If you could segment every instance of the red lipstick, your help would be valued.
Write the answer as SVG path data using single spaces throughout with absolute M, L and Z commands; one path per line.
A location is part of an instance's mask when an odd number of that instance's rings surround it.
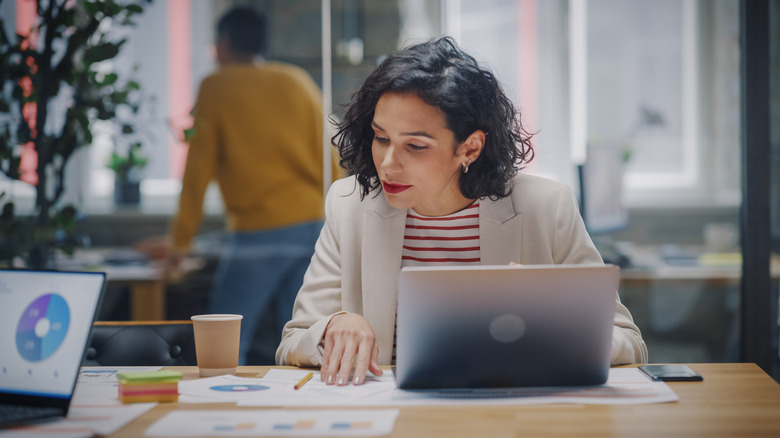
M 390 194 L 396 194 L 402 192 L 407 189 L 411 187 L 411 185 L 394 184 L 392 183 L 382 182 L 383 187 L 386 192 Z

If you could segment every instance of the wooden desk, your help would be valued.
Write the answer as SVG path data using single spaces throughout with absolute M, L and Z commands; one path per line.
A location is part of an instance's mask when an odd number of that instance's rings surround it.
M 641 282 L 676 281 L 699 281 L 720 284 L 731 284 L 738 285 L 742 276 L 742 264 L 709 265 L 693 264 L 689 265 L 665 262 L 661 257 L 659 247 L 655 245 L 631 245 L 623 249 L 632 261 L 633 266 L 621 269 L 621 278 L 623 282 L 635 283 Z M 780 279 L 780 254 L 772 254 L 770 261 L 770 275 L 775 283 Z M 695 254 L 705 254 L 704 248 L 692 246 L 681 249 Z
M 141 267 L 128 269 L 125 267 L 103 266 L 99 269 L 106 273 L 109 284 L 120 284 L 129 286 L 130 298 L 130 321 L 166 320 L 166 315 L 165 287 L 167 283 L 163 270 L 152 267 Z
M 688 364 L 704 376 L 704 382 L 687 382 L 669 383 L 681 400 L 673 403 L 633 405 L 591 405 L 569 404 L 508 406 L 438 407 L 402 407 L 391 437 L 539 437 L 567 435 L 581 437 L 730 437 L 780 437 L 780 386 L 754 364 Z M 170 411 L 178 409 L 197 410 L 210 409 L 265 409 L 260 408 L 237 407 L 232 404 L 171 404 L 158 405 L 112 436 L 117 438 L 142 436 L 147 427 Z M 250 377 L 262 376 L 270 367 L 240 367 L 239 376 Z M 193 367 L 170 367 L 185 373 L 185 379 L 197 378 L 197 370 Z

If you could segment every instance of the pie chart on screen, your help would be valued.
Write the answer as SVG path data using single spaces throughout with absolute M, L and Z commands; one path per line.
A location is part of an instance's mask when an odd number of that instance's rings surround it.
M 38 297 L 27 306 L 19 320 L 16 332 L 16 344 L 19 354 L 26 360 L 30 362 L 37 362 L 45 360 L 53 354 L 63 342 L 69 327 L 70 313 L 66 300 L 59 295 L 52 292 Z

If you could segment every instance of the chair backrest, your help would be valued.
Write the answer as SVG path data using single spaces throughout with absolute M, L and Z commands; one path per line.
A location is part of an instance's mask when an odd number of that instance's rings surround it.
M 91 341 L 82 365 L 87 366 L 191 366 L 197 365 L 192 321 L 143 321 L 115 322 L 99 321 L 94 323 Z

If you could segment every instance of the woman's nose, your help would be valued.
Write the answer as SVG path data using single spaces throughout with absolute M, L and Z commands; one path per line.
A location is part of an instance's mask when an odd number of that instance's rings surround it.
M 381 165 L 384 171 L 388 172 L 394 170 L 398 168 L 400 163 L 399 162 L 397 154 L 397 150 L 395 146 L 391 145 L 385 150 Z

